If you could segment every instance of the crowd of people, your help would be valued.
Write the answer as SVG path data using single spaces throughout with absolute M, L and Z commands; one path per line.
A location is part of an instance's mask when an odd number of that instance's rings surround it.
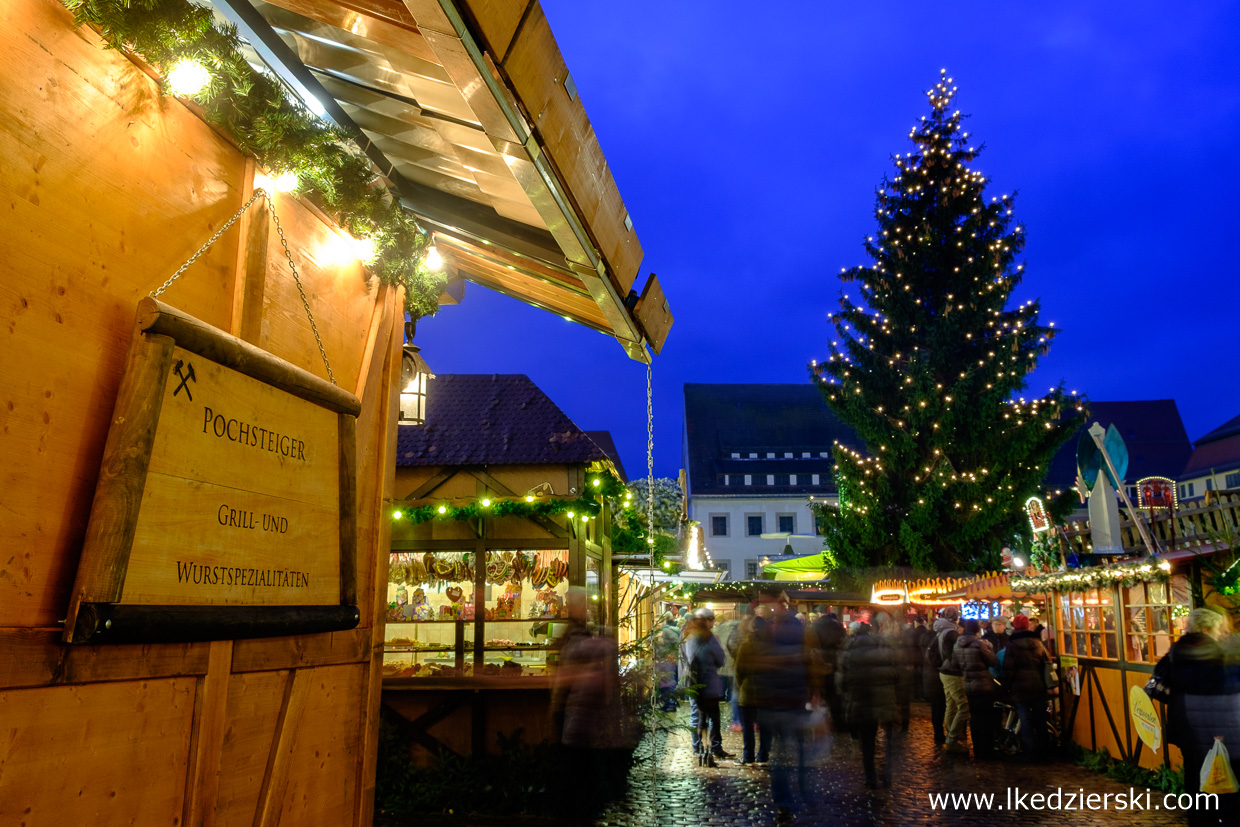
M 1000 725 L 996 700 L 1003 698 L 1019 712 L 1025 759 L 1043 759 L 1049 751 L 1046 722 L 1052 661 L 1043 643 L 1041 623 L 1022 614 L 992 620 L 984 631 L 978 620 L 961 618 L 953 607 L 944 608 L 935 619 L 912 615 L 900 620 L 880 610 L 844 624 L 834 613 L 798 615 L 781 599 L 750 603 L 747 611 L 718 619 L 710 608 L 664 614 L 653 638 L 662 708 L 675 710 L 678 696 L 688 696 L 693 746 L 705 764 L 733 756 L 722 748 L 722 707 L 731 704 L 730 727 L 741 732 L 742 750 L 738 764 L 770 765 L 772 795 L 781 817 L 789 820 L 800 806 L 815 715 L 826 721 L 834 733 L 848 735 L 859 743 L 866 786 L 874 790 L 892 785 L 891 747 L 896 730 L 908 731 L 913 699 L 930 702 L 935 743 L 947 753 L 968 754 L 970 733 L 975 758 L 993 759 Z M 880 761 L 879 744 L 885 744 L 885 754 Z
M 784 600 L 774 598 L 749 604 L 746 611 L 718 619 L 710 608 L 664 615 L 655 634 L 662 704 L 674 711 L 679 696 L 688 696 L 694 749 L 707 760 L 736 757 L 723 750 L 721 707 L 731 703 L 731 727 L 742 734 L 741 764 L 770 765 L 772 796 L 782 822 L 790 821 L 805 800 L 806 755 L 814 749 L 811 720 L 823 714 L 833 730 L 859 742 L 866 787 L 876 789 L 892 785 L 892 749 L 896 732 L 909 730 L 911 700 L 928 701 L 934 742 L 946 755 L 972 756 L 977 760 L 1047 761 L 1055 745 L 1047 717 L 1060 683 L 1047 645 L 1048 631 L 1037 617 L 1019 613 L 986 621 L 961 617 L 957 607 L 943 607 L 934 618 L 911 614 L 901 620 L 881 611 L 866 613 L 845 625 L 835 614 L 796 615 Z M 1155 674 L 1166 690 L 1168 740 L 1183 752 L 1187 792 L 1198 792 L 1200 768 L 1218 736 L 1240 746 L 1240 636 L 1233 636 L 1227 615 L 1205 607 L 1188 614 L 1185 632 L 1156 666 Z M 1240 794 L 1220 795 L 1219 809 L 1190 811 L 1189 824 L 1240 824 Z M 999 750 L 1005 708 L 1019 717 L 1019 748 Z M 1240 775 L 1240 748 L 1230 754 L 1232 770 Z

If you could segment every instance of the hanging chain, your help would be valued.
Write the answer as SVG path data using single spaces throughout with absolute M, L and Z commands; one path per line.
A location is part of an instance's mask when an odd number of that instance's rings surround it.
M 329 379 L 333 385 L 337 384 L 330 366 L 319 332 L 308 303 L 307 297 L 305 292 L 279 220 L 272 202 L 268 199 L 272 217 L 274 222 L 291 271 L 298 290 L 321 356 L 328 374 Z
M 267 197 L 264 190 L 258 188 L 244 205 L 189 258 L 174 274 L 157 289 L 148 294 L 153 298 L 157 298 L 176 280 L 184 273 L 187 268 L 191 265 L 216 242 L 220 236 L 232 226 L 259 197 Z
M 272 200 L 264 188 L 257 188 L 247 202 L 186 261 L 171 277 L 158 288 L 149 294 L 151 298 L 157 298 L 229 229 L 261 196 L 266 202 L 277 230 L 282 246 L 296 285 L 312 331 L 331 384 L 337 384 L 313 316 L 298 272 Z
M 654 564 L 654 501 L 653 448 L 653 425 L 652 384 L 651 380 L 652 366 L 648 362 L 646 377 L 647 403 L 647 423 L 648 439 L 647 450 L 648 472 L 648 537 L 651 542 L 650 554 L 652 568 Z

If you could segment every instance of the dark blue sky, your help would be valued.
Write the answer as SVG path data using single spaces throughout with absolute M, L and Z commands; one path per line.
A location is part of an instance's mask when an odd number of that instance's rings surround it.
M 865 262 L 861 241 L 874 230 L 873 196 L 895 153 L 909 152 L 908 130 L 928 109 L 924 94 L 945 66 L 960 88 L 955 106 L 972 116 L 965 127 L 986 145 L 974 167 L 989 177 L 988 196 L 1018 191 L 1014 218 L 1027 228 L 1026 277 L 1013 299 L 1041 298 L 1044 319 L 1064 330 L 1030 379 L 1035 394 L 1059 380 L 1097 400 L 1175 398 L 1191 440 L 1240 413 L 1236 354 L 1240 339 L 1240 237 L 1236 157 L 1240 148 L 1240 2 L 974 4 L 968 17 L 951 4 L 782 2 L 757 3 L 543 0 L 545 9 L 646 252 L 638 289 L 651 270 L 659 274 L 676 321 L 654 368 L 655 474 L 673 477 L 681 466 L 682 389 L 685 382 L 804 382 L 808 360 L 825 355 L 841 268 Z M 420 323 L 417 342 L 437 373 L 525 373 L 583 428 L 611 430 L 630 476 L 645 475 L 645 370 L 608 337 L 470 284 L 464 302 Z

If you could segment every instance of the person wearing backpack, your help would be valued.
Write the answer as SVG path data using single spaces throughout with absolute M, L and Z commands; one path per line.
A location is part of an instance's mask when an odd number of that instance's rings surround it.
M 696 694 L 690 698 L 690 724 L 693 729 L 692 740 L 695 754 L 703 750 L 702 729 L 709 725 L 710 751 L 712 758 L 731 758 L 731 754 L 724 751 L 722 745 L 720 711 L 720 701 L 723 695 L 723 682 L 718 670 L 726 663 L 726 656 L 721 644 L 712 631 L 716 615 L 708 608 L 702 607 L 696 610 L 692 620 L 686 623 L 684 640 L 681 645 L 681 689 L 696 689 Z
M 952 622 L 940 616 L 935 619 L 932 629 L 926 630 L 925 641 L 923 648 L 923 676 L 922 689 L 924 697 L 930 705 L 931 719 L 935 747 L 942 747 L 946 742 L 944 726 L 946 703 L 944 687 L 939 675 L 939 671 L 944 659 L 938 636 L 942 632 L 956 629 Z
M 959 610 L 954 607 L 946 607 L 941 612 L 942 629 L 938 620 L 935 625 L 940 662 L 938 673 L 945 696 L 944 725 L 945 742 L 943 746 L 945 752 L 969 754 L 965 731 L 969 716 L 969 706 L 965 688 L 963 670 L 954 664 L 951 654 L 959 636 Z

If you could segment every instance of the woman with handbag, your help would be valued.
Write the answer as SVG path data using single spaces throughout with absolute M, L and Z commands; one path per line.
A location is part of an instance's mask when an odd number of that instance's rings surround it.
M 1047 713 L 1048 699 L 1047 675 L 1050 665 L 1050 657 L 1041 640 L 1039 633 L 1030 629 L 1029 617 L 1017 613 L 1012 620 L 1013 632 L 1002 663 L 1002 680 L 1019 715 L 1023 757 L 1027 760 L 1048 760 L 1049 754 Z
M 1208 608 L 1191 611 L 1187 620 L 1188 633 L 1181 637 L 1157 665 L 1154 674 L 1164 676 L 1162 683 L 1169 692 L 1167 734 L 1168 742 L 1181 748 L 1184 758 L 1185 791 L 1195 796 L 1199 792 L 1201 768 L 1217 736 L 1221 736 L 1230 753 L 1233 772 L 1240 774 L 1240 664 L 1226 654 L 1221 644 L 1230 634 L 1230 625 L 1225 615 Z M 1218 795 L 1218 809 L 1189 809 L 1189 825 L 1240 825 L 1240 793 Z

